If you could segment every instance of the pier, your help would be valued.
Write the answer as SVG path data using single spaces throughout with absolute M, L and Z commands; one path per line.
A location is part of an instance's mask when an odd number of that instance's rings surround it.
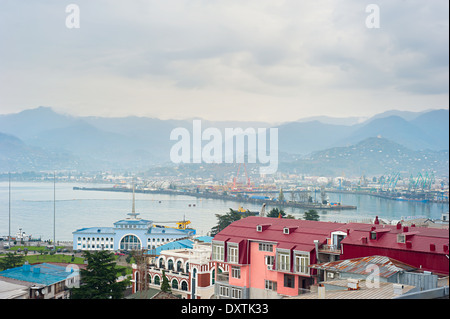
M 135 189 L 136 193 L 156 194 L 179 195 L 191 196 L 198 198 L 206 198 L 248 203 L 259 204 L 261 205 L 265 203 L 267 206 L 288 207 L 319 210 L 356 210 L 358 206 L 344 205 L 339 204 L 333 205 L 329 205 L 317 203 L 290 201 L 280 201 L 268 198 L 267 199 L 257 198 L 252 198 L 241 193 L 234 195 L 222 194 L 207 192 L 198 192 L 162 189 Z M 94 191 L 125 192 L 131 192 L 134 190 L 126 188 L 114 188 L 116 187 L 103 188 L 73 187 L 74 190 Z

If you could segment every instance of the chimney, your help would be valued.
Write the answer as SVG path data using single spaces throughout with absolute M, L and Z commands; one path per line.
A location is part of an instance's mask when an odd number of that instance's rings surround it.
M 397 295 L 403 295 L 403 290 L 404 286 L 401 284 L 393 284 L 394 294 Z
M 403 228 L 403 232 L 408 232 L 409 229 L 408 226 L 404 226 Z
M 320 262 L 319 257 L 319 240 L 314 240 L 314 242 L 316 253 L 316 263 L 319 263 Z
M 406 241 L 406 248 L 412 248 L 412 244 L 411 241 Z
M 444 252 L 448 252 L 449 248 L 448 244 L 444 244 L 443 247 Z
M 435 251 L 436 249 L 436 248 L 435 244 L 431 243 L 430 246 L 430 251 Z
M 374 221 L 374 224 L 380 224 L 378 217 L 377 215 Z
M 346 231 L 348 236 L 350 233 L 350 229 L 347 229 Z
M 397 230 L 400 230 L 402 225 L 401 224 L 399 221 L 396 226 Z
M 361 243 L 363 244 L 367 244 L 368 240 L 367 242 L 367 237 L 361 237 Z

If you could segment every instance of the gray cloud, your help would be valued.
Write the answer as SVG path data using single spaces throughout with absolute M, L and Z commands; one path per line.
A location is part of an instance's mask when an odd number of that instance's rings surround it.
M 288 0 L 208 1 L 197 0 L 149 1 L 140 0 L 130 1 L 71 1 L 81 8 L 81 29 L 69 30 L 64 26 L 66 1 L 19 1 L 3 0 L 0 4 L 0 97 L 0 109 L 6 111 L 45 104 L 73 113 L 96 114 L 124 115 L 128 113 L 167 117 L 188 117 L 197 116 L 214 119 L 241 117 L 245 119 L 285 120 L 319 114 L 346 116 L 378 112 L 390 107 L 411 109 L 448 106 L 448 1 L 377 1 L 381 11 L 381 29 L 367 29 L 365 25 L 365 4 L 355 0 L 331 0 L 309 1 Z M 370 98 L 365 112 L 356 107 Z M 124 103 L 130 103 L 125 110 Z

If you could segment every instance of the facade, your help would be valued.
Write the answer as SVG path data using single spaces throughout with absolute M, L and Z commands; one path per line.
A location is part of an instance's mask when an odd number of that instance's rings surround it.
M 12 284 L 25 287 L 27 288 L 27 294 L 20 294 L 19 298 L 26 299 L 68 299 L 70 296 L 70 292 L 68 288 L 76 287 L 79 286 L 80 280 L 80 275 L 78 270 L 70 266 L 66 267 L 45 263 L 32 265 L 27 264 L 0 272 L 0 280 Z
M 187 248 L 167 250 L 162 250 L 159 255 L 153 258 L 148 267 L 147 273 L 148 279 L 148 286 L 151 288 L 159 289 L 163 278 L 163 270 L 168 280 L 173 294 L 181 296 L 186 299 L 210 299 L 214 293 L 215 270 L 213 264 L 210 259 L 211 253 L 211 244 L 196 241 L 191 248 Z M 143 282 L 142 277 L 146 272 L 139 272 L 138 266 L 133 265 L 133 293 L 140 290 L 140 284 Z
M 449 234 L 448 230 L 425 227 L 405 226 L 399 223 L 397 225 L 361 224 L 352 224 L 345 225 L 347 234 L 341 242 L 342 248 L 342 253 L 339 259 L 348 259 L 378 255 L 389 257 L 410 265 L 424 271 L 430 271 L 434 273 L 448 276 L 449 272 Z
M 139 218 L 139 214 L 134 212 L 134 204 L 133 211 L 129 214 L 129 218 L 115 222 L 113 227 L 92 227 L 79 229 L 73 232 L 73 250 L 86 250 L 90 251 L 101 250 L 109 250 L 113 251 L 122 250 L 126 250 L 155 249 L 160 246 L 179 239 L 191 237 L 195 234 L 195 230 L 191 229 L 179 229 L 154 225 L 152 221 Z
M 338 233 L 333 238 L 331 234 L 342 224 L 318 222 L 303 220 L 269 218 L 261 217 L 249 217 L 235 222 L 230 225 L 215 236 L 212 242 L 212 258 L 216 265 L 216 277 L 215 294 L 220 298 L 279 298 L 283 296 L 295 296 L 304 292 L 314 283 L 315 270 L 311 270 L 308 266 L 316 262 L 334 260 L 340 251 L 331 247 L 338 247 L 340 238 Z M 319 246 L 329 245 L 326 252 L 319 254 Z M 219 268 L 223 269 L 223 273 L 219 273 Z
M 313 265 L 317 264 L 373 256 L 382 256 L 396 260 L 397 265 L 405 264 L 420 271 L 426 271 L 448 276 L 448 254 L 449 235 L 448 230 L 415 227 L 380 225 L 377 218 L 374 224 L 320 222 L 314 221 L 257 217 L 249 217 L 233 223 L 217 234 L 212 241 L 212 259 L 215 263 L 216 270 L 221 267 L 224 271 L 220 274 L 216 271 L 215 293 L 218 298 L 279 298 L 289 296 L 297 296 L 309 291 L 310 286 L 326 280 L 324 270 Z

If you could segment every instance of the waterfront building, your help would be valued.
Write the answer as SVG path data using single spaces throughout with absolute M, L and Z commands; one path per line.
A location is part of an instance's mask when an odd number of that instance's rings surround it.
M 209 299 L 214 295 L 215 272 L 214 263 L 210 261 L 211 253 L 211 243 L 195 240 L 191 248 L 186 248 L 166 250 L 160 251 L 159 255 L 152 258 L 148 266 L 147 272 L 148 280 L 148 287 L 151 289 L 160 289 L 163 278 L 163 270 L 168 280 L 172 293 L 186 299 Z M 140 284 L 145 273 L 141 272 L 137 265 L 133 265 L 133 285 L 132 290 L 134 293 L 142 289 Z
M 323 271 L 316 264 L 373 256 L 384 256 L 417 269 L 445 276 L 449 275 L 448 252 L 449 234 L 447 230 L 415 227 L 380 225 L 378 217 L 373 224 L 349 223 L 340 223 L 258 217 L 248 217 L 232 223 L 213 238 L 212 245 L 212 259 L 216 267 L 215 295 L 220 298 L 280 298 L 286 296 L 295 296 L 308 292 L 310 288 L 325 280 Z M 229 269 L 221 274 L 217 272 L 218 267 Z
M 195 233 L 195 229 L 183 228 L 174 228 L 156 225 L 151 220 L 141 219 L 135 211 L 135 198 L 133 193 L 133 201 L 132 212 L 128 214 L 128 218 L 115 222 L 112 227 L 92 227 L 79 229 L 73 232 L 73 250 L 86 250 L 90 251 L 103 250 L 109 250 L 113 251 L 122 250 L 127 251 L 145 249 L 155 249 L 160 246 L 179 239 L 192 237 Z
M 18 294 L 13 298 L 30 299 L 67 299 L 71 296 L 68 288 L 78 287 L 80 283 L 80 275 L 78 269 L 74 269 L 73 265 L 65 267 L 46 263 L 31 265 L 27 263 L 19 267 L 8 269 L 0 272 L 0 281 L 3 282 L 0 286 L 6 289 L 14 288 Z M 18 289 L 21 285 L 22 289 Z

